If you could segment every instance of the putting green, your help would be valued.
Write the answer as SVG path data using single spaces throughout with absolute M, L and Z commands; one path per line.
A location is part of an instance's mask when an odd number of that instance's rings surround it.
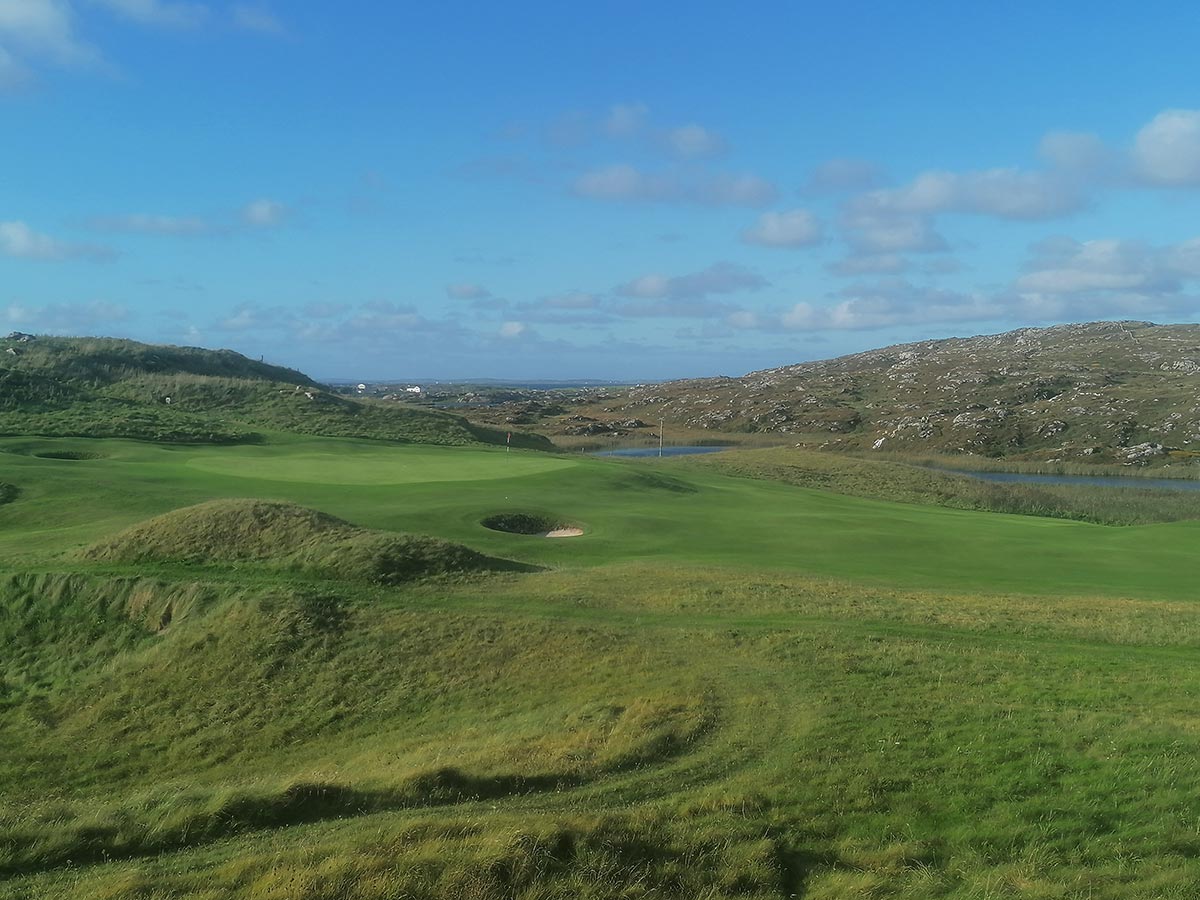
M 345 445 L 337 452 L 282 452 L 276 447 L 249 447 L 227 448 L 218 454 L 208 453 L 198 454 L 187 461 L 189 467 L 210 473 L 271 481 L 337 485 L 386 485 L 458 481 L 480 481 L 521 477 L 576 466 L 576 461 L 544 455 L 518 454 L 468 449 L 415 447 L 366 447 Z

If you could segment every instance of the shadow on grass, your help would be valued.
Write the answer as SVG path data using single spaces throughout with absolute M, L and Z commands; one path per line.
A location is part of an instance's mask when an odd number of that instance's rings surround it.
M 124 819 L 114 825 L 82 825 L 62 835 L 63 839 L 49 845 L 44 835 L 13 833 L 5 835 L 9 859 L 0 863 L 0 877 L 34 874 L 65 865 L 87 865 L 141 857 L 192 847 L 250 831 L 284 827 L 399 810 L 443 806 L 570 789 L 584 783 L 585 778 L 569 775 L 513 775 L 475 776 L 450 766 L 415 775 L 395 790 L 360 790 L 332 783 L 298 782 L 275 794 L 234 794 L 214 808 L 194 810 L 170 818 L 159 827 Z

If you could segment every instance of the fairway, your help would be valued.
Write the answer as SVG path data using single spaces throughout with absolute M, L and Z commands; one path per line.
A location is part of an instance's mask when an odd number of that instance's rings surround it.
M 209 453 L 197 454 L 187 460 L 187 465 L 211 473 L 264 480 L 336 485 L 388 485 L 427 482 L 470 481 L 512 478 L 570 467 L 574 462 L 542 454 L 513 454 L 498 450 L 485 451 L 461 448 L 396 447 L 346 444 L 336 452 L 279 452 L 276 448 L 262 447 L 229 448 L 219 456 Z
M 290 436 L 256 446 L 208 447 L 81 439 L 0 441 L 0 480 L 18 488 L 0 508 L 0 636 L 10 651 L 0 662 L 0 897 L 150 898 L 540 898 L 1191 897 L 1200 886 L 1194 821 L 1200 821 L 1199 735 L 1191 722 L 1199 640 L 1193 578 L 1198 522 L 1121 527 L 867 499 L 666 463 Z M 569 542 L 488 530 L 484 518 L 513 513 L 578 524 L 585 534 Z

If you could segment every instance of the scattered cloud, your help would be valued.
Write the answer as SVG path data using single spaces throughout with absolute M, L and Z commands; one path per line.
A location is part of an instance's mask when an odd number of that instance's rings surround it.
M 926 216 L 862 210 L 852 210 L 843 214 L 841 224 L 846 238 L 855 254 L 868 256 L 904 252 L 941 252 L 949 249 L 949 244 L 935 229 L 930 218 Z
M 230 12 L 234 27 L 244 31 L 276 36 L 285 34 L 286 30 L 280 19 L 270 10 L 263 6 L 244 4 L 235 4 Z
M 527 333 L 528 329 L 527 325 L 523 322 L 517 321 L 504 321 L 500 327 L 498 333 L 501 338 L 508 339 L 516 339 Z
M 22 221 L 0 221 L 0 255 L 12 258 L 45 261 L 58 261 L 72 259 L 108 260 L 116 254 L 109 248 L 96 245 L 67 243 L 35 231 Z
M 685 174 L 675 171 L 647 172 L 628 164 L 616 164 L 588 171 L 576 179 L 572 189 L 577 195 L 599 200 L 640 202 L 685 203 L 715 206 L 739 206 L 760 207 L 773 203 L 779 192 L 772 183 L 752 174 L 713 173 Z
M 167 0 L 89 0 L 92 4 L 106 8 L 115 14 L 136 23 L 149 26 L 173 28 L 192 28 L 200 26 L 209 18 L 210 10 L 205 4 L 190 2 L 167 2 Z
M 1132 155 L 1134 174 L 1150 184 L 1165 186 L 1200 186 L 1200 110 L 1170 109 L 1160 113 L 1140 130 L 1135 137 Z
M 131 317 L 128 308 L 122 305 L 98 301 L 93 303 L 74 304 L 70 303 L 30 306 L 20 303 L 12 303 L 0 308 L 0 320 L 8 326 L 57 333 L 78 334 L 81 330 L 95 328 L 126 321 Z
M 832 274 L 839 276 L 858 276 L 870 274 L 899 274 L 909 269 L 909 264 L 906 258 L 894 253 L 883 253 L 857 256 L 852 256 L 833 262 L 826 266 L 826 270 Z
M 1027 267 L 1029 271 L 1017 280 L 1016 287 L 1021 291 L 1047 294 L 1063 294 L 1110 291 L 1129 291 L 1174 292 L 1180 288 L 1179 279 L 1166 264 L 1166 255 L 1141 242 L 1110 239 L 1079 242 L 1063 236 L 1042 241 L 1032 247 L 1034 257 Z
M 595 294 L 579 291 L 571 291 L 561 294 L 553 295 L 542 298 L 539 302 L 541 308 L 567 310 L 593 309 L 598 305 L 599 299 Z
M 446 286 L 445 290 L 447 298 L 458 300 L 476 300 L 490 298 L 493 294 L 483 285 L 472 283 L 453 283 Z
M 211 223 L 199 217 L 184 217 L 148 214 L 129 214 L 125 215 L 94 217 L 87 222 L 88 226 L 97 231 L 111 233 L 148 234 L 170 236 L 192 236 L 210 234 L 215 230 Z
M 870 285 L 858 285 L 841 292 L 843 299 L 827 307 L 806 302 L 797 303 L 780 317 L 781 326 L 790 330 L 867 330 L 906 325 L 988 320 L 996 318 L 1000 311 L 993 299 L 979 293 L 961 293 L 914 285 L 904 280 L 889 280 Z
M 290 213 L 289 209 L 284 204 L 274 200 L 263 198 L 251 202 L 244 207 L 242 213 L 243 221 L 250 225 L 258 227 L 274 227 L 283 223 Z
M 348 304 L 337 302 L 313 302 L 305 305 L 302 309 L 302 314 L 310 318 L 319 319 L 333 318 L 344 314 L 351 308 Z
M 289 309 L 282 307 L 262 307 L 256 304 L 246 303 L 237 305 L 228 315 L 218 320 L 214 326 L 217 330 L 228 332 L 239 332 L 277 328 L 295 321 L 295 314 Z
M 1077 181 L 1055 172 L 1025 171 L 1012 168 L 999 168 L 972 172 L 926 171 L 906 186 L 869 192 L 853 199 L 851 207 L 865 213 L 900 215 L 928 215 L 942 213 L 965 213 L 1020 220 L 1040 220 L 1054 218 L 1082 209 L 1087 203 Z
M 656 299 L 665 298 L 679 300 L 704 298 L 712 294 L 727 294 L 759 290 L 769 284 L 762 276 L 743 266 L 726 262 L 719 262 L 698 272 L 672 277 L 655 274 L 646 275 L 617 287 L 616 293 L 625 297 L 645 299 Z
M 713 131 L 694 123 L 666 130 L 660 138 L 672 154 L 683 159 L 695 159 L 716 157 L 724 154 L 728 149 L 725 140 Z
M 728 304 L 711 300 L 712 295 L 727 295 L 760 290 L 769 284 L 762 276 L 742 266 L 722 261 L 696 273 L 670 277 L 659 274 L 644 275 L 617 287 L 615 293 L 632 301 L 613 307 L 611 311 L 617 315 L 629 317 L 710 317 L 727 314 L 735 308 Z
M 630 103 L 614 104 L 605 117 L 602 124 L 602 132 L 610 138 L 627 138 L 635 136 L 646 126 L 649 114 L 649 109 L 644 103 Z
M 8 0 L 0 3 L 0 89 L 12 89 L 22 86 L 33 77 L 27 63 L 32 60 L 68 67 L 89 66 L 101 62 L 100 52 L 78 36 L 76 18 L 71 5 L 65 0 Z
M 816 167 L 810 175 L 806 185 L 807 192 L 831 192 L 863 190 L 874 187 L 882 180 L 882 172 L 876 164 L 865 160 L 849 158 L 834 158 Z
M 27 84 L 31 78 L 31 72 L 8 51 L 0 45 L 0 92 L 6 92 L 13 91 Z
M 798 248 L 812 245 L 821 241 L 822 231 L 820 222 L 814 214 L 803 209 L 781 212 L 769 212 L 762 215 L 755 226 L 743 232 L 742 238 L 745 242 L 764 246 L 782 248 Z
M 455 254 L 453 258 L 454 263 L 473 265 L 481 265 L 501 267 L 510 266 L 517 261 L 515 257 L 506 255 L 493 255 L 484 253 L 477 250 L 471 250 Z
M 1178 294 L 1186 281 L 1200 279 L 1200 237 L 1163 247 L 1156 247 L 1141 241 L 1116 239 L 1100 239 L 1081 242 L 1064 236 L 1047 238 L 1031 246 L 1032 255 L 1016 285 L 1018 291 L 1046 295 L 1087 294 L 1094 296 L 1105 294 L 1136 294 L 1142 297 Z
M 1063 131 L 1054 131 L 1043 136 L 1038 147 L 1039 156 L 1052 166 L 1061 170 L 1090 176 L 1099 173 L 1112 163 L 1112 154 L 1099 136 L 1090 133 Z

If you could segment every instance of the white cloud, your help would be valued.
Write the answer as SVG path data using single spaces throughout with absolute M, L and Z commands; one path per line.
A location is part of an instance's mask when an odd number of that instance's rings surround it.
M 208 7 L 200 3 L 186 2 L 165 2 L 165 0 L 91 0 L 92 3 L 106 8 L 117 15 L 142 25 L 173 28 L 190 28 L 199 26 L 207 20 L 209 13 Z
M 758 290 L 768 285 L 767 281 L 755 272 L 737 264 L 721 262 L 694 273 L 671 277 L 655 274 L 646 275 L 618 287 L 615 291 L 622 296 L 644 299 L 666 298 L 679 300 L 704 298 L 712 294 L 726 294 Z
M 305 305 L 302 309 L 303 314 L 308 317 L 316 319 L 325 319 L 337 317 L 349 311 L 350 307 L 346 304 L 341 302 L 313 302 Z
M 872 187 L 879 182 L 881 174 L 878 166 L 866 160 L 847 158 L 837 158 L 826 161 L 813 170 L 807 182 L 806 189 L 812 192 L 832 192 L 850 190 L 860 190 Z
M 517 321 L 506 321 L 502 323 L 498 333 L 500 337 L 506 339 L 513 339 L 518 338 L 527 333 L 527 324 Z
M 579 291 L 571 291 L 563 294 L 548 296 L 539 301 L 541 306 L 548 309 L 592 309 L 597 306 L 599 298 L 595 294 Z
M 632 301 L 612 308 L 614 314 L 625 317 L 685 317 L 708 318 L 727 315 L 737 310 L 728 304 L 710 299 L 712 295 L 725 295 L 758 290 L 768 285 L 767 281 L 756 273 L 740 265 L 722 262 L 693 273 L 671 277 L 658 274 L 645 275 L 617 287 L 615 293 Z
M 851 207 L 866 213 L 925 215 L 941 213 L 966 213 L 1021 220 L 1038 220 L 1058 217 L 1083 208 L 1086 200 L 1075 180 L 1053 172 L 1022 171 L 1011 167 L 969 172 L 926 171 L 904 187 L 873 191 L 856 198 Z
M 235 4 L 231 10 L 232 21 L 235 27 L 242 30 L 271 35 L 282 35 L 287 31 L 278 17 L 268 9 L 262 6 L 242 4 Z
M 769 182 L 752 174 L 709 173 L 686 176 L 675 171 L 645 172 L 629 164 L 618 164 L 591 170 L 577 178 L 572 188 L 577 195 L 599 200 L 677 203 L 689 203 L 717 206 L 743 206 L 758 207 L 770 204 L 778 194 L 777 188 Z
M 98 62 L 100 57 L 96 50 L 79 38 L 76 33 L 75 18 L 72 8 L 65 0 L 4 0 L 0 5 L 0 82 L 15 86 L 30 77 L 20 56 L 44 59 L 58 65 L 71 66 L 86 65 Z
M 843 215 L 841 222 L 848 241 L 857 255 L 874 255 L 907 252 L 938 252 L 947 250 L 949 246 L 945 239 L 937 232 L 928 216 L 857 210 L 851 210 Z
M 182 217 L 140 213 L 116 216 L 97 217 L 90 220 L 87 224 L 95 230 L 104 232 L 149 234 L 169 236 L 191 236 L 211 233 L 214 229 L 206 220 L 196 217 Z
M 1200 238 L 1193 238 L 1169 248 L 1166 253 L 1166 262 L 1169 269 L 1178 275 L 1185 277 L 1200 277 Z
M 840 276 L 853 276 L 869 274 L 898 274 L 905 271 L 909 268 L 909 263 L 904 257 L 893 253 L 882 253 L 847 257 L 830 264 L 826 268 L 830 273 Z
M 27 83 L 31 77 L 30 71 L 8 51 L 0 45 L 0 92 L 10 91 L 20 87 Z
M 1077 242 L 1067 238 L 1056 238 L 1034 245 L 1035 259 L 1030 265 L 1030 271 L 1017 280 L 1017 289 L 1026 292 L 1054 294 L 1106 291 L 1135 291 L 1172 292 L 1179 289 L 1178 279 L 1166 268 L 1163 254 L 1140 242 L 1109 239 Z
M 745 242 L 772 247 L 793 248 L 808 246 L 819 242 L 822 237 L 821 224 L 814 214 L 806 210 L 797 209 L 784 212 L 769 212 L 762 215 L 754 227 L 743 232 L 742 237 Z
M 125 321 L 130 318 L 129 310 L 122 305 L 97 301 L 83 304 L 48 304 L 40 306 L 28 306 L 18 303 L 12 303 L 0 308 L 0 319 L 10 327 L 25 328 L 64 334 L 78 334 L 85 330 L 99 326 Z
M 1090 133 L 1063 131 L 1055 131 L 1045 134 L 1039 143 L 1038 152 L 1041 157 L 1056 168 L 1066 171 L 1088 175 L 1096 173 L 1106 167 L 1110 161 L 1110 154 L 1103 142 L 1097 135 Z
M 604 119 L 602 125 L 603 132 L 612 138 L 625 138 L 637 135 L 644 127 L 650 110 L 642 103 L 626 103 L 613 105 Z
M 66 243 L 31 229 L 26 223 L 19 221 L 0 222 L 0 255 L 20 259 L 50 261 L 80 258 L 88 258 L 96 260 L 112 258 L 113 252 L 108 248 L 92 245 Z
M 1108 294 L 1159 296 L 1178 293 L 1186 281 L 1200 279 L 1200 238 L 1190 239 L 1174 245 L 1155 247 L 1136 240 L 1100 239 L 1081 242 L 1062 236 L 1041 241 L 1031 247 L 1033 256 L 1015 285 L 1019 291 L 1043 295 L 1086 294 L 1093 296 Z
M 860 285 L 841 292 L 845 298 L 831 305 L 818 305 L 808 302 L 797 303 L 780 317 L 779 322 L 785 329 L 806 331 L 823 330 L 866 330 L 907 325 L 990 320 L 1002 314 L 1004 308 L 993 299 L 977 293 L 959 293 L 915 286 L 902 280 L 890 280 L 871 285 Z
M 727 150 L 727 144 L 721 136 L 710 130 L 696 124 L 689 124 L 667 130 L 663 136 L 664 142 L 674 155 L 686 159 L 692 159 L 719 156 Z
M 445 290 L 448 298 L 459 300 L 472 300 L 485 299 L 492 296 L 490 291 L 485 287 L 479 284 L 469 283 L 454 283 L 446 286 Z
M 250 202 L 242 211 L 243 220 L 248 224 L 259 227 L 271 227 L 279 225 L 288 217 L 289 210 L 283 203 L 269 199 L 263 198 Z
M 1161 112 L 1137 133 L 1133 149 L 1133 162 L 1135 173 L 1149 183 L 1167 186 L 1200 186 L 1200 110 L 1171 109 Z

